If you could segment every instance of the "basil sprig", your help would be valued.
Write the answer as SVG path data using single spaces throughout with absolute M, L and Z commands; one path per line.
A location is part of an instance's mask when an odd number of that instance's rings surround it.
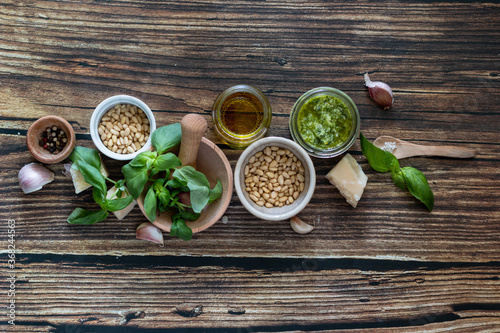
M 96 211 L 91 211 L 80 208 L 76 208 L 67 219 L 68 223 L 82 225 L 91 225 L 97 223 L 106 219 L 110 212 L 118 211 L 128 206 L 133 200 L 132 196 L 121 197 L 123 192 L 127 190 L 124 185 L 124 180 L 115 182 L 108 178 L 103 176 L 100 171 L 101 167 L 101 161 L 97 151 L 86 147 L 76 146 L 69 158 L 73 161 L 72 168 L 79 170 L 86 182 L 93 186 L 93 200 L 98 203 L 101 209 Z M 107 194 L 106 180 L 112 182 L 117 189 L 112 198 L 106 198 Z
M 182 166 L 180 159 L 168 150 L 178 145 L 181 140 L 181 127 L 179 123 L 169 125 L 158 128 L 151 135 L 154 151 L 148 151 L 140 153 L 131 161 L 121 168 L 125 179 L 114 182 L 100 173 L 101 163 L 97 150 L 77 146 L 70 157 L 73 162 L 72 167 L 80 171 L 85 181 L 93 186 L 93 199 L 102 208 L 97 211 L 89 211 L 77 207 L 68 218 L 68 222 L 73 224 L 90 225 L 105 220 L 110 212 L 123 209 L 145 192 L 144 205 L 144 210 L 148 219 L 152 222 L 156 219 L 157 213 L 168 211 L 172 213 L 172 219 L 171 236 L 176 236 L 184 240 L 191 240 L 193 232 L 185 222 L 198 219 L 202 210 L 209 204 L 220 197 L 222 193 L 222 185 L 219 180 L 212 190 L 205 175 L 190 166 Z M 106 198 L 107 192 L 106 180 L 112 182 L 117 189 L 115 195 L 111 198 Z M 181 200 L 181 196 L 185 197 L 189 192 L 189 198 L 188 202 Z M 125 190 L 128 196 L 121 197 Z
M 167 151 L 181 142 L 181 125 L 177 123 L 161 127 L 152 133 L 152 144 L 155 150 L 138 154 L 129 164 L 125 165 L 122 169 L 128 189 L 136 200 L 145 190 L 144 211 L 151 222 L 155 221 L 158 212 L 170 211 L 172 215 L 171 236 L 176 236 L 184 240 L 191 240 L 193 231 L 186 225 L 186 220 L 196 220 L 205 206 L 220 197 L 222 193 L 222 186 L 220 180 L 212 190 L 209 182 L 204 174 L 189 166 L 181 167 L 182 163 L 178 157 Z M 181 202 L 180 195 L 189 192 L 189 203 Z
M 367 159 L 371 167 L 378 172 L 390 172 L 394 183 L 399 188 L 403 190 L 408 189 L 411 194 L 425 205 L 429 211 L 432 211 L 434 204 L 434 196 L 430 187 L 424 174 L 415 168 L 411 167 L 400 167 L 398 159 L 390 152 L 382 150 L 371 143 L 360 132 L 360 138 L 362 153 Z

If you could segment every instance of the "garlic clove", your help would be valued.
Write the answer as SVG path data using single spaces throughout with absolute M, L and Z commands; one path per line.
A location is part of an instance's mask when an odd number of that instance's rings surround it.
M 368 87 L 369 93 L 372 99 L 380 106 L 385 109 L 389 108 L 393 103 L 394 101 L 392 89 L 385 83 L 377 81 L 373 82 L 370 79 L 368 73 L 365 73 L 364 76 L 365 82 L 365 86 Z
M 291 226 L 294 231 L 300 234 L 305 234 L 309 233 L 315 229 L 315 226 L 306 223 L 301 220 L 296 216 L 295 216 L 291 218 L 290 223 Z
M 64 170 L 62 173 L 67 177 L 72 178 L 70 170 L 72 166 L 72 163 L 65 163 L 67 164 L 63 164 Z
M 144 222 L 137 227 L 136 232 L 136 237 L 137 239 L 150 241 L 155 243 L 163 245 L 164 241 L 163 234 L 161 230 L 151 223 L 149 222 Z
M 41 189 L 45 185 L 53 181 L 54 179 L 54 174 L 42 165 L 37 163 L 31 163 L 22 167 L 18 174 L 19 184 L 22 190 L 26 194 L 31 193 Z

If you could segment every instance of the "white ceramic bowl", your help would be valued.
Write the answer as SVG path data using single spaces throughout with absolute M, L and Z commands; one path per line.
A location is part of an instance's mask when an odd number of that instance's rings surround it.
M 256 217 L 266 220 L 278 221 L 288 219 L 298 214 L 309 202 L 314 192 L 316 181 L 315 169 L 312 160 L 304 149 L 299 145 L 291 140 L 279 137 L 266 137 L 255 142 L 245 149 L 238 160 L 237 164 L 235 168 L 234 181 L 235 189 L 240 201 L 247 210 Z M 250 198 L 248 193 L 245 189 L 245 182 L 244 168 L 248 163 L 249 157 L 269 146 L 277 146 L 285 149 L 289 149 L 303 164 L 305 171 L 305 187 L 296 200 L 290 205 L 286 205 L 282 207 L 276 207 L 270 208 L 258 206 Z
M 156 128 L 156 122 L 152 111 L 144 102 L 134 97 L 126 95 L 118 95 L 107 98 L 97 106 L 92 115 L 90 122 L 90 133 L 94 144 L 100 152 L 109 157 L 116 160 L 132 160 L 137 155 L 142 152 L 149 150 L 151 146 L 151 135 Z M 102 117 L 106 112 L 118 104 L 132 104 L 143 110 L 149 120 L 150 130 L 150 135 L 146 143 L 142 148 L 135 152 L 130 154 L 118 154 L 108 149 L 103 143 L 98 132 L 98 127 Z

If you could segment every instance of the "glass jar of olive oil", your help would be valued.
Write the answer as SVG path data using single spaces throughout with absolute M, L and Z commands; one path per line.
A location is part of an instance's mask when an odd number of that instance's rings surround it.
M 215 131 L 224 142 L 231 147 L 237 149 L 243 149 L 255 141 L 265 136 L 271 123 L 272 114 L 271 107 L 268 100 L 262 92 L 252 86 L 244 85 L 238 85 L 229 88 L 222 92 L 216 99 L 212 108 L 212 115 Z

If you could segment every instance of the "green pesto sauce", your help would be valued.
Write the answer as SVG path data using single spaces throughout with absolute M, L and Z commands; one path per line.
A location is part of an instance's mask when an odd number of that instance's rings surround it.
M 312 98 L 303 105 L 298 114 L 298 130 L 304 141 L 313 147 L 323 150 L 332 149 L 340 145 L 347 140 L 351 131 L 352 123 L 352 117 L 346 104 L 339 99 L 335 97 L 327 95 L 319 95 Z

